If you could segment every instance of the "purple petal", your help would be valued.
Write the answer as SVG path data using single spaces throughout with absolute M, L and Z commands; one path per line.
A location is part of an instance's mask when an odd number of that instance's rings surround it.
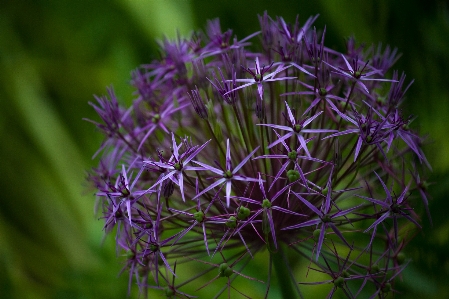
M 360 198 L 362 198 L 379 205 L 383 207 L 384 208 L 389 209 L 390 205 L 391 204 L 386 203 L 383 201 L 382 201 L 375 199 L 359 195 L 354 195 Z
M 209 186 L 201 192 L 195 196 L 192 200 L 196 199 L 200 196 L 217 186 L 226 181 L 226 179 L 224 178 L 222 178 L 218 180 Z
M 208 140 L 208 141 L 204 143 L 204 144 L 199 147 L 185 159 L 184 160 L 183 164 L 187 164 L 188 163 L 206 146 L 211 140 Z
M 390 191 L 387 187 L 383 181 L 377 173 L 377 172 L 374 171 L 374 172 L 378 178 L 382 185 L 387 195 L 387 199 L 388 199 L 390 203 L 392 203 L 392 199 Z
M 279 65 L 278 69 L 268 75 L 263 78 L 264 82 L 266 80 L 276 80 L 274 79 L 270 79 L 273 77 L 277 74 L 288 68 L 292 66 L 293 65 L 287 65 L 289 66 L 281 67 Z M 295 77 L 285 77 L 287 78 L 298 79 Z M 280 78 L 278 79 L 282 79 L 284 78 Z
M 283 208 L 276 206 L 272 206 L 272 208 L 270 209 L 272 209 L 286 213 L 298 216 L 305 216 L 307 215 L 297 213 L 284 208 Z
M 206 248 L 206 250 L 208 254 L 209 257 L 210 255 L 210 251 L 209 253 L 207 238 L 205 226 L 205 222 L 203 222 L 202 225 L 203 231 L 204 241 Z
M 326 228 L 325 225 L 322 225 L 321 229 L 317 246 L 316 259 L 316 261 L 318 261 L 320 252 L 321 250 L 324 239 L 325 232 Z
M 352 67 L 346 58 L 342 53 L 341 55 L 347 67 L 350 72 L 354 72 L 353 68 Z
M 249 198 L 243 197 L 235 197 L 238 199 L 242 201 L 254 204 L 261 205 L 261 203 L 260 202 Z
M 319 224 L 323 220 L 319 219 L 313 219 L 315 220 L 310 220 L 305 222 L 290 226 L 280 229 L 282 230 L 286 230 L 299 228 L 311 226 Z
M 226 183 L 226 199 L 227 207 L 231 206 L 230 205 L 230 196 L 232 184 L 231 180 L 228 180 Z
M 261 179 L 261 175 L 259 172 L 259 186 L 261 191 L 264 198 L 264 199 L 267 198 L 267 197 L 263 183 L 263 180 Z
M 306 153 L 307 156 L 310 157 L 311 157 L 310 152 L 308 150 L 304 137 L 299 133 L 297 133 L 297 136 L 301 145 Z
M 333 134 L 327 136 L 323 138 L 322 139 L 322 140 L 333 137 L 344 135 L 352 133 L 358 133 L 359 131 L 359 129 L 349 129 L 344 131 L 343 131 Z
M 282 142 L 286 139 L 292 136 L 295 133 L 292 131 L 290 132 L 273 142 L 267 146 L 267 149 L 269 149 Z
M 331 228 L 340 239 L 350 248 L 352 248 L 351 246 L 346 240 L 342 234 L 338 229 L 333 223 L 330 223 L 329 225 Z
M 263 84 L 260 82 L 258 82 L 257 85 L 258 93 L 261 100 L 263 100 L 263 91 L 264 93 Z
M 226 170 L 230 170 L 231 168 L 231 158 L 230 153 L 229 138 L 227 140 L 226 158 Z
M 208 170 L 220 175 L 224 175 L 224 172 L 220 169 L 216 168 L 201 162 L 197 161 L 192 161 L 192 162 L 200 165 L 206 170 Z
M 305 127 L 320 115 L 324 112 L 322 111 L 309 118 L 305 121 L 304 120 L 303 127 Z
M 301 71 L 313 77 L 314 78 L 315 78 L 317 77 L 306 70 L 302 67 L 298 65 L 295 63 L 290 63 L 294 66 Z
M 178 149 L 179 149 L 175 140 L 175 137 L 173 131 L 172 134 L 172 143 L 173 151 L 173 155 L 176 159 L 177 162 L 179 159 L 179 154 Z
M 359 136 L 355 151 L 354 159 L 354 163 L 356 161 L 362 145 L 363 141 L 361 137 Z
M 286 106 L 290 122 L 293 124 L 296 124 L 296 121 L 288 104 L 286 100 L 285 102 Z
M 320 217 L 322 217 L 325 215 L 311 203 L 305 199 L 300 195 L 297 193 L 292 191 L 291 193 L 292 193 L 306 205 L 317 215 Z
M 261 146 L 258 146 L 246 157 L 236 166 L 232 172 L 234 174 L 239 170 L 240 170 L 241 166 L 242 168 L 243 166 L 251 157 L 259 148 Z
M 364 231 L 365 233 L 372 229 L 374 227 L 375 227 L 389 216 L 390 216 L 390 212 L 388 211 L 386 212 L 378 219 L 367 229 Z
M 185 202 L 185 198 L 183 184 L 183 173 L 181 172 L 179 172 L 180 177 L 179 179 L 179 183 L 178 181 L 179 185 L 181 194 L 183 202 Z
M 291 127 L 287 126 L 271 124 L 257 124 L 257 125 L 270 127 L 273 128 L 289 131 L 292 131 L 293 133 L 293 129 Z
M 346 215 L 347 214 L 363 206 L 363 204 L 350 208 L 349 209 L 338 212 L 331 217 L 332 219 L 335 218 Z
M 275 248 L 277 248 L 276 235 L 273 219 L 271 214 L 271 210 L 269 210 L 266 212 L 270 227 Z

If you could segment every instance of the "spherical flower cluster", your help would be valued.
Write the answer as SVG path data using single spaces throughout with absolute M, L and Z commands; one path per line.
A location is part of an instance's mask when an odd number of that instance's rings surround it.
M 329 299 L 338 291 L 353 299 L 360 295 L 383 298 L 395 291 L 395 281 L 408 262 L 402 251 L 421 221 L 413 209 L 422 202 L 426 210 L 428 205 L 423 171 L 430 168 L 421 148 L 424 139 L 409 127 L 412 118 L 403 116 L 400 107 L 409 88 L 403 74 L 389 70 L 400 56 L 390 48 L 357 46 L 351 37 L 347 42 L 347 52 L 340 53 L 325 46 L 325 30 L 317 31 L 312 25 L 317 16 L 309 18 L 304 24 L 288 24 L 280 17 L 274 19 L 265 14 L 259 17 L 261 30 L 239 41 L 230 30 L 222 31 L 218 20 L 209 21 L 205 33 L 197 32 L 190 37 L 160 42 L 162 58 L 133 71 L 131 84 L 136 88 L 132 107 L 121 106 L 112 88 L 92 105 L 102 119 L 95 123 L 105 134 L 99 166 L 90 172 L 89 179 L 98 188 L 96 194 L 107 234 L 114 231 L 118 251 L 126 253 L 125 269 L 130 273 L 130 288 L 135 282 L 145 295 L 163 291 L 168 298 L 192 298 L 217 285 L 222 289 L 215 295 L 250 297 L 253 283 L 265 288 L 265 297 L 270 297 L 270 281 L 275 278 L 283 281 L 282 292 L 286 298 L 302 298 L 305 284 L 329 284 Z M 297 271 L 299 258 L 305 261 L 304 267 L 328 279 L 311 282 L 303 272 Z M 246 273 L 247 265 L 260 265 L 257 255 L 263 256 L 265 271 Z M 235 278 L 246 280 L 247 288 L 235 288 Z

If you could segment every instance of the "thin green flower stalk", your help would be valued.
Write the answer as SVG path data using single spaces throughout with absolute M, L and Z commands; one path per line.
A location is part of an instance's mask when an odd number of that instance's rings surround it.
M 106 233 L 115 235 L 118 252 L 126 255 L 124 270 L 129 272 L 129 287 L 136 285 L 146 298 L 158 293 L 168 298 L 223 297 L 268 298 L 275 295 L 271 283 L 278 280 L 283 298 L 305 298 L 307 285 L 327 284 L 330 298 L 339 292 L 349 298 L 384 298 L 396 292 L 395 284 L 408 261 L 403 249 L 421 223 L 413 208 L 423 203 L 428 214 L 425 173 L 430 167 L 421 149 L 425 139 L 411 128 L 411 118 L 403 116 L 400 107 L 411 84 L 404 87 L 405 77 L 390 69 L 399 56 L 396 49 L 374 47 L 356 47 L 353 39 L 348 39 L 348 52 L 340 53 L 325 46 L 325 31 L 311 29 L 317 16 L 309 18 L 302 26 L 298 19 L 289 25 L 280 17 L 273 19 L 266 14 L 258 17 L 262 30 L 240 40 L 230 30 L 222 31 L 218 20 L 209 21 L 205 32 L 195 32 L 190 37 L 160 42 L 162 57 L 133 71 L 131 83 L 136 89 L 131 107 L 125 107 L 120 104 L 112 88 L 92 105 L 102 120 L 94 122 L 106 137 L 96 155 L 100 156 L 99 166 L 90 172 L 89 179 L 97 188 L 96 197 Z M 321 273 L 322 281 L 312 281 L 300 268 Z M 251 265 L 267 271 L 251 271 Z

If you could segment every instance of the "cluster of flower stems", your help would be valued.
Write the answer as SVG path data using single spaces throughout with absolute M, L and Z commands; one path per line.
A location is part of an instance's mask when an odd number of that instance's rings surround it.
M 261 30 L 239 41 L 230 30 L 222 31 L 218 20 L 209 21 L 205 32 L 195 32 L 188 38 L 160 41 L 161 58 L 132 72 L 132 85 L 136 90 L 131 107 L 121 107 L 112 88 L 92 105 L 102 119 L 95 123 L 106 137 L 98 153 L 102 155 L 99 166 L 90 172 L 89 179 L 96 187 L 97 207 L 100 211 L 106 233 L 114 232 L 118 253 L 126 253 L 124 270 L 129 271 L 129 285 L 136 284 L 145 297 L 159 291 L 169 298 L 211 297 L 207 289 L 219 290 L 214 296 L 270 297 L 271 279 L 278 278 L 284 298 L 303 298 L 305 285 L 329 284 L 329 298 L 339 291 L 349 298 L 368 295 L 372 298 L 383 298 L 395 292 L 395 281 L 409 261 L 402 250 L 420 227 L 420 220 L 414 209 L 417 203 L 427 211 L 426 182 L 420 177 L 430 167 L 421 149 L 424 139 L 409 127 L 412 118 L 403 116 L 400 107 L 412 82 L 406 84 L 404 75 L 390 69 L 400 55 L 391 47 L 357 45 L 352 37 L 347 40 L 345 54 L 324 46 L 326 29 L 318 31 L 311 26 L 318 16 L 311 17 L 302 25 L 298 20 L 288 25 L 282 17 L 271 18 L 266 13 L 259 17 Z M 323 280 L 311 281 L 308 277 L 311 271 L 320 273 Z M 244 280 L 243 288 L 233 282 L 237 278 Z M 251 272 L 251 265 L 267 271 Z M 254 289 L 265 289 L 264 293 L 256 295 Z

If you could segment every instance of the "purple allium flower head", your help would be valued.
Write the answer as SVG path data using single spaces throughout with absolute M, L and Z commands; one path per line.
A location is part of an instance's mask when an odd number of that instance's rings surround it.
M 272 296 L 271 279 L 275 277 L 293 287 L 283 290 L 284 298 L 304 298 L 303 284 L 329 286 L 328 299 L 341 291 L 349 298 L 360 296 L 382 298 L 395 291 L 395 280 L 408 264 L 403 253 L 412 234 L 403 235 L 405 230 L 421 229 L 420 218 L 413 208 L 423 204 L 430 220 L 428 185 L 424 179 L 430 167 L 422 148 L 425 138 L 413 129 L 413 116 L 404 116 L 401 108 L 411 84 L 405 82 L 406 76 L 390 69 L 399 57 L 396 49 L 380 46 L 366 48 L 350 37 L 347 53 L 340 53 L 325 46 L 325 30 L 311 28 L 317 16 L 311 17 L 302 24 L 297 17 L 291 25 L 281 17 L 272 18 L 265 12 L 259 19 L 261 30 L 239 40 L 230 30 L 222 31 L 218 19 L 208 22 L 206 33 L 198 32 L 187 38 L 160 41 L 161 57 L 133 71 L 131 83 L 135 90 L 135 99 L 130 107 L 124 107 L 110 87 L 107 96 L 96 97 L 97 103 L 90 103 L 99 115 L 100 121 L 92 121 L 106 137 L 94 157 L 100 156 L 99 166 L 90 171 L 88 178 L 97 189 L 96 195 L 105 233 L 114 234 L 118 253 L 126 253 L 123 271 L 129 271 L 129 288 L 136 284 L 146 298 L 160 291 L 168 298 L 211 298 L 212 284 L 220 288 L 215 297 L 227 292 L 228 297 L 265 298 Z M 308 267 L 307 271 L 317 271 L 328 277 L 323 281 L 309 281 L 296 267 Z M 240 290 L 234 281 L 237 277 L 249 286 Z M 247 266 L 256 265 L 259 270 L 248 276 Z M 258 37 L 261 44 L 259 53 L 250 43 L 257 44 Z M 296 262 L 304 258 L 310 263 Z

